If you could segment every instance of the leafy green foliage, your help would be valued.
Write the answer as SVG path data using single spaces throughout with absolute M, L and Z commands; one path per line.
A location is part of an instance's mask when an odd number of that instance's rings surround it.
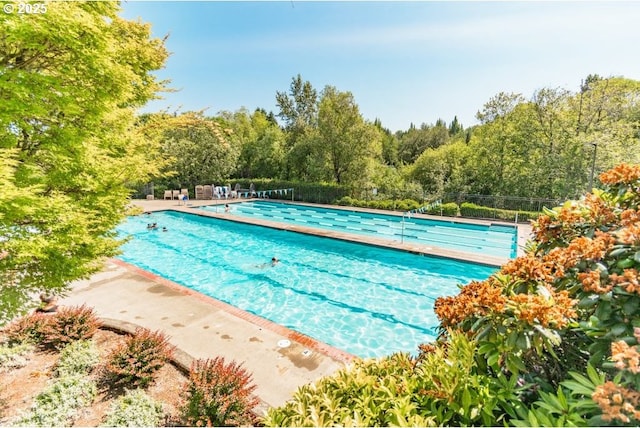
M 327 86 L 323 90 L 319 104 L 318 117 L 318 138 L 314 145 L 315 159 L 326 158 L 325 168 L 327 178 L 338 183 L 366 183 L 373 170 L 373 165 L 381 160 L 382 150 L 382 135 L 376 127 L 371 124 L 365 122 L 351 93 L 338 91 L 335 87 Z
M 56 372 L 58 377 L 62 377 L 71 376 L 75 374 L 89 374 L 98 363 L 100 355 L 96 345 L 91 340 L 78 340 L 69 343 L 61 350 L 59 360 L 56 366 Z
M 265 426 L 376 426 L 403 425 L 432 426 L 436 423 L 434 419 L 420 417 L 411 396 L 416 380 L 413 375 L 414 363 L 407 354 L 395 354 L 379 360 L 356 360 L 353 364 L 331 376 L 322 379 L 313 384 L 300 387 L 291 400 L 281 407 L 269 409 L 264 420 Z
M 460 215 L 464 217 L 496 219 L 512 222 L 517 219 L 520 222 L 525 222 L 534 220 L 542 213 L 538 212 L 517 210 L 510 210 L 487 207 L 482 206 L 471 203 L 465 202 L 460 205 Z
M 110 407 L 101 426 L 108 427 L 153 427 L 162 426 L 162 420 L 163 412 L 162 405 L 154 400 L 141 389 L 131 390 L 126 391 L 125 395 L 117 399 Z
M 35 348 L 33 344 L 26 342 L 21 343 L 15 343 L 11 344 L 5 343 L 0 344 L 0 371 L 8 370 L 22 367 L 26 365 L 28 360 L 28 356 Z
M 13 425 L 22 426 L 36 426 L 43 427 L 70 426 L 75 418 L 77 414 L 78 409 L 88 405 L 93 401 L 97 393 L 95 382 L 81 375 L 70 375 L 58 379 L 44 391 L 37 396 L 33 405 L 29 412 L 25 415 L 17 420 Z
M 226 364 L 224 358 L 218 357 L 212 360 L 196 360 L 192 365 L 189 375 L 189 380 L 184 392 L 186 403 L 184 409 L 184 418 L 187 424 L 193 426 L 234 426 L 252 424 L 254 418 L 251 413 L 252 409 L 258 404 L 258 400 L 252 394 L 256 387 L 253 383 L 251 375 L 243 368 L 234 362 Z
M 520 419 L 515 419 L 509 422 L 514 426 L 526 427 L 531 426 L 601 426 L 603 421 L 599 416 L 600 410 L 598 406 L 591 398 L 597 387 L 605 383 L 605 376 L 596 372 L 593 366 L 587 366 L 587 376 L 573 372 L 569 372 L 570 380 L 563 381 L 555 392 L 541 392 L 537 401 L 532 404 L 529 408 L 521 407 L 516 410 Z
M 502 424 L 508 414 L 514 415 L 518 400 L 516 378 L 507 379 L 504 375 L 495 376 L 480 372 L 475 362 L 475 343 L 461 334 L 454 334 L 446 347 L 433 346 L 416 360 L 405 354 L 396 354 L 377 360 L 358 360 L 350 367 L 342 370 L 330 377 L 324 378 L 311 385 L 301 387 L 294 395 L 293 399 L 280 408 L 269 410 L 264 421 L 267 426 L 431 426 L 438 425 L 459 426 L 478 425 L 493 426 Z
M 128 386 L 145 387 L 152 383 L 157 372 L 172 355 L 173 347 L 164 333 L 158 331 L 154 332 L 143 328 L 137 328 L 133 335 L 128 336 L 124 342 L 116 347 L 106 358 L 103 369 L 104 378 L 109 382 Z
M 475 341 L 469 340 L 464 333 L 452 333 L 446 346 L 433 347 L 431 351 L 422 355 L 417 369 L 419 385 L 415 399 L 423 413 L 434 417 L 439 425 L 462 426 L 474 425 L 495 426 L 503 423 L 511 416 L 515 414 L 515 410 L 519 405 L 517 377 L 513 375 L 507 376 L 502 373 L 494 374 L 485 371 L 476 361 L 477 350 Z
M 199 184 L 212 183 L 220 184 L 229 177 L 231 173 L 235 171 L 240 153 L 240 147 L 236 144 L 232 144 L 230 130 L 223 127 L 213 119 L 204 117 L 201 113 L 190 112 L 177 116 L 162 114 L 155 115 L 145 127 L 150 127 L 152 121 L 162 130 L 160 135 L 162 152 L 170 161 L 166 168 L 167 172 L 173 172 L 171 180 L 175 188 L 182 188 L 191 183 Z
M 2 75 L 0 90 L 3 106 L 0 112 L 0 181 L 3 191 L 0 207 L 0 238 L 7 253 L 0 261 L 0 324 L 25 311 L 32 296 L 42 292 L 61 294 L 71 281 L 84 277 L 102 268 L 101 258 L 116 255 L 119 244 L 112 229 L 123 219 L 129 193 L 125 185 L 158 175 L 157 144 L 141 135 L 133 126 L 135 109 L 144 105 L 163 85 L 150 73 L 163 66 L 167 53 L 161 40 L 151 38 L 150 26 L 136 21 L 127 21 L 118 16 L 120 9 L 116 1 L 99 2 L 54 2 L 47 5 L 47 13 L 30 15 L 5 14 L 0 21 L 0 67 Z

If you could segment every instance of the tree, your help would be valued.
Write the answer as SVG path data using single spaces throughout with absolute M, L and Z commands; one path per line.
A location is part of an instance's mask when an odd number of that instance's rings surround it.
M 162 68 L 167 55 L 162 39 L 150 39 L 150 26 L 139 22 L 126 21 L 118 16 L 119 7 L 117 2 L 49 2 L 45 14 L 3 14 L 0 23 L 0 97 L 3 101 L 0 117 L 0 181 L 2 185 L 0 218 L 0 323 L 27 309 L 33 293 L 44 292 L 56 294 L 63 292 L 71 281 L 88 276 L 102 267 L 101 259 L 117 254 L 119 242 L 113 229 L 123 218 L 130 193 L 126 185 L 143 181 L 157 172 L 162 163 L 157 156 L 157 146 L 136 130 L 134 112 L 164 87 L 150 72 Z
M 464 131 L 464 127 L 459 123 L 457 116 L 456 117 L 455 115 L 453 120 L 449 126 L 448 131 L 449 129 L 449 135 L 452 137 L 457 135 Z
M 398 151 L 399 143 L 397 137 L 391 133 L 389 129 L 383 127 L 381 121 L 377 117 L 374 121 L 374 125 L 382 134 L 382 159 L 385 165 L 396 167 L 400 164 L 398 155 Z
M 404 133 L 400 138 L 399 145 L 399 156 L 401 160 L 408 164 L 413 163 L 426 149 L 430 148 L 434 149 L 450 141 L 450 137 L 449 132 L 443 120 L 439 119 L 434 126 L 422 124 L 420 128 L 411 127 L 408 132 Z
M 338 91 L 335 87 L 327 86 L 323 91 L 319 107 L 318 122 L 319 140 L 322 144 L 320 152 L 327 158 L 330 177 L 338 183 L 344 183 L 355 182 L 368 176 L 373 162 L 381 159 L 381 134 L 375 125 L 366 123 L 360 114 L 359 109 L 351 93 Z
M 284 151 L 285 139 L 284 134 L 280 127 L 270 119 L 270 117 L 263 110 L 257 109 L 250 118 L 250 122 L 254 137 L 245 141 L 242 145 L 239 161 L 239 172 L 242 177 L 252 178 L 255 177 L 264 177 L 275 178 L 281 175 L 284 163 Z
M 317 127 L 318 98 L 318 94 L 309 81 L 303 81 L 299 73 L 296 77 L 292 78 L 289 93 L 281 92 L 276 92 L 276 102 L 281 111 L 276 115 L 285 121 L 285 129 L 290 137 L 289 142 L 289 146 L 293 146 L 299 137 L 309 130 Z
M 476 116 L 482 122 L 482 126 L 475 130 L 470 144 L 473 149 L 475 159 L 473 163 L 477 167 L 479 181 L 474 189 L 479 193 L 501 195 L 514 195 L 513 190 L 507 179 L 513 174 L 517 175 L 523 159 L 517 155 L 518 151 L 525 146 L 519 145 L 522 139 L 514 117 L 518 108 L 525 101 L 520 94 L 512 94 L 500 93 L 486 103 L 482 111 L 478 112 Z M 516 161 L 520 159 L 520 164 Z
M 428 194 L 435 195 L 442 195 L 446 193 L 464 193 L 468 191 L 469 187 L 469 183 L 473 178 L 470 173 L 472 169 L 469 164 L 472 156 L 471 150 L 462 140 L 454 143 L 449 144 L 433 149 L 428 149 L 423 152 L 413 165 L 409 168 L 408 173 L 409 178 L 419 183 Z
M 307 142 L 313 138 L 312 134 L 317 130 L 318 94 L 309 81 L 303 81 L 299 73 L 291 82 L 289 93 L 281 92 L 276 92 L 276 102 L 280 111 L 277 115 L 285 122 L 286 148 L 287 153 L 284 174 L 286 179 L 307 177 L 309 173 L 306 160 L 308 153 Z M 296 145 L 303 145 L 297 148 Z
M 213 183 L 220 184 L 229 178 L 236 169 L 241 146 L 230 142 L 231 130 L 224 128 L 213 119 L 204 117 L 201 113 L 190 112 L 177 116 L 160 115 L 163 129 L 161 142 L 163 151 L 166 157 L 171 160 L 167 170 L 175 173 L 172 181 L 181 187 L 194 186 L 198 184 Z

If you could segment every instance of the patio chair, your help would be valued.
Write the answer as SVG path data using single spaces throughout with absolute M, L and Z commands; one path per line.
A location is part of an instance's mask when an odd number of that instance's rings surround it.
M 181 190 L 172 190 L 172 199 L 179 199 L 180 191 Z
M 202 185 L 196 185 L 195 188 L 195 199 L 198 200 L 203 199 L 204 194 L 203 187 Z
M 213 197 L 217 199 L 220 199 L 222 196 L 223 190 L 221 186 L 215 186 L 213 189 Z
M 255 187 L 253 183 L 250 183 L 249 190 L 249 197 L 255 197 L 257 194 L 255 190 Z
M 164 195 L 164 200 L 171 199 L 173 199 L 173 195 L 171 190 L 165 190 Z
M 213 197 L 213 190 L 211 185 L 204 185 L 203 188 L 203 198 L 206 199 L 212 199 Z

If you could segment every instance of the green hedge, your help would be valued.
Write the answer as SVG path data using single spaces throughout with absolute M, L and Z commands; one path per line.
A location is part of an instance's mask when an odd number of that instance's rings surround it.
M 503 220 L 512 222 L 516 220 L 516 214 L 518 222 L 524 222 L 536 219 L 541 213 L 537 212 L 517 210 L 510 210 L 487 207 L 465 202 L 460 205 L 460 215 L 464 217 L 482 218 Z
M 351 206 L 365 208 L 388 210 L 400 211 L 404 212 L 418 209 L 423 205 L 419 202 L 412 199 L 396 200 L 381 199 L 377 200 L 364 200 L 356 199 L 346 196 L 333 202 L 335 204 L 343 206 Z M 458 205 L 455 203 L 445 203 L 431 208 L 423 213 L 428 214 L 450 216 L 458 216 Z
M 516 221 L 516 214 L 518 222 L 526 222 L 530 220 L 535 220 L 541 213 L 537 212 L 518 210 L 508 210 L 486 207 L 470 203 L 463 203 L 459 206 L 454 202 L 450 202 L 433 207 L 423 212 L 426 214 L 455 217 L 459 216 L 471 218 L 493 219 L 511 222 Z M 346 196 L 334 201 L 334 204 L 345 206 L 351 206 L 365 208 L 388 210 L 400 211 L 404 212 L 414 210 L 422 206 L 419 202 L 410 199 L 398 200 L 388 200 L 384 199 L 376 200 L 361 200 Z

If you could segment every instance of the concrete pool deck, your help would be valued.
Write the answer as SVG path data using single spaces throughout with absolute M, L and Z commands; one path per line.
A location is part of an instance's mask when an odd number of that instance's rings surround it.
M 193 358 L 211 358 L 222 356 L 228 361 L 236 361 L 253 374 L 257 394 L 262 401 L 263 406 L 279 406 L 288 401 L 298 387 L 334 373 L 352 360 L 353 356 L 284 327 L 188 289 L 158 276 L 117 260 L 109 260 L 102 271 L 87 280 L 75 282 L 68 296 L 59 302 L 64 305 L 73 306 L 85 304 L 94 308 L 98 316 L 165 332 L 170 338 L 171 343 Z M 213 201 L 190 201 L 186 207 L 175 200 L 135 200 L 134 204 L 146 211 L 172 210 L 194 213 L 194 206 L 211 205 Z M 451 252 L 421 249 L 414 245 L 384 242 L 378 238 L 346 236 L 350 240 L 427 254 L 431 251 L 437 256 L 451 257 Z M 278 228 L 330 237 L 343 238 L 343 234 L 289 225 Z M 531 231 L 530 226 L 519 225 L 519 244 L 525 242 Z M 270 222 L 236 217 L 232 220 L 246 223 L 273 226 Z M 229 219 L 232 214 L 226 214 L 223 207 L 220 214 L 205 212 L 206 216 Z M 502 262 L 477 256 L 476 262 L 494 264 Z M 453 254 L 454 258 L 470 259 L 466 254 Z

